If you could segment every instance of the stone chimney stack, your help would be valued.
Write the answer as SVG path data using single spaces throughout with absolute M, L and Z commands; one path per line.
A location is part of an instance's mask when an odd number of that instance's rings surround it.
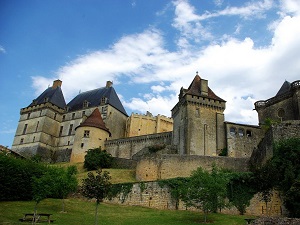
M 113 82 L 111 81 L 107 81 L 106 84 L 106 88 L 108 88 L 112 86 L 113 84 Z
M 54 81 L 53 80 L 53 84 L 52 89 L 54 89 L 58 87 L 61 87 L 62 83 L 62 81 L 58 79 Z
M 200 81 L 201 83 L 201 95 L 206 96 L 208 96 L 208 80 L 201 79 Z

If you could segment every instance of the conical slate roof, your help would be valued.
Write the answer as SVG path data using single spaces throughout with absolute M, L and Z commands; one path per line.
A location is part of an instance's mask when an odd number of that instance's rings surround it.
M 276 95 L 277 96 L 284 94 L 289 91 L 290 91 L 291 83 L 287 81 L 285 81 Z
M 194 79 L 187 90 L 187 94 L 198 96 L 202 96 L 201 93 L 201 79 L 199 75 L 196 75 Z M 208 96 L 204 96 L 215 100 L 226 102 L 226 101 L 219 97 L 208 87 Z
M 106 131 L 111 135 L 110 131 L 109 130 L 106 126 L 103 120 L 100 112 L 98 108 L 96 108 L 89 117 L 76 128 L 77 129 L 79 127 L 95 127 Z

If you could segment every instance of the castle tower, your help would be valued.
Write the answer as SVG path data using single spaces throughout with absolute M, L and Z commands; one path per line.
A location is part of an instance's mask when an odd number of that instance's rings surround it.
M 55 151 L 59 141 L 59 133 L 58 135 L 60 121 L 62 120 L 62 114 L 64 113 L 66 105 L 64 97 L 61 89 L 62 81 L 58 80 L 54 80 L 52 87 L 48 88 L 28 106 L 20 110 L 20 118 L 14 139 L 12 146 L 12 150 L 21 154 L 27 157 L 30 157 L 37 154 L 48 160 L 49 160 L 53 152 Z
M 178 150 L 179 154 L 196 155 L 202 155 L 211 156 L 216 155 L 217 150 L 223 149 L 226 145 L 225 140 L 224 115 L 225 105 L 226 101 L 217 96 L 208 86 L 208 81 L 202 78 L 197 74 L 188 89 L 181 88 L 179 96 L 179 101 L 172 110 L 172 116 L 174 121 L 173 134 L 173 144 Z
M 96 108 L 89 117 L 78 126 L 75 130 L 75 135 L 73 147 L 70 162 L 84 162 L 84 157 L 86 153 L 87 150 L 95 148 L 101 147 L 101 149 L 104 149 L 104 142 L 109 138 L 111 134 L 102 119 L 101 114 L 98 108 Z
M 300 120 L 300 79 L 291 83 L 287 81 L 285 81 L 275 96 L 269 99 L 265 100 L 261 100 L 254 103 L 256 112 L 257 111 L 259 119 L 259 124 L 264 124 L 265 120 L 269 118 L 275 121 L 296 120 Z

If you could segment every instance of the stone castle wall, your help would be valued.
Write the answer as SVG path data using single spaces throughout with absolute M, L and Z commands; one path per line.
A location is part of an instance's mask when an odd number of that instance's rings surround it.
M 275 125 L 272 126 L 266 133 L 263 139 L 256 149 L 255 147 L 252 155 L 250 159 L 250 164 L 259 167 L 263 164 L 269 159 L 273 156 L 273 143 L 279 141 L 283 139 L 294 138 L 300 138 L 300 121 L 298 120 L 293 120 L 291 121 L 285 121 L 279 124 Z
M 175 200 L 171 196 L 169 188 L 166 186 L 160 186 L 158 182 L 144 182 L 142 183 L 134 183 L 132 187 L 131 192 L 126 196 L 122 194 L 118 196 L 107 202 L 132 206 L 140 206 L 159 209 L 164 209 L 175 210 L 176 206 L 178 210 L 192 210 L 194 211 L 198 209 L 184 206 L 186 205 L 181 200 L 177 206 Z M 246 208 L 246 215 L 263 216 L 279 216 L 284 214 L 284 210 L 281 208 L 282 202 L 278 193 L 274 192 L 270 202 L 268 204 L 268 209 L 267 211 L 265 203 L 261 201 L 258 194 L 254 196 L 250 203 L 250 206 Z M 231 214 L 239 214 L 238 210 L 234 207 L 230 208 L 224 209 L 223 208 L 222 213 Z M 266 214 L 268 210 L 268 214 Z
M 213 164 L 219 167 L 224 168 L 230 169 L 234 171 L 247 171 L 249 158 L 235 158 L 215 156 L 197 156 L 195 155 L 191 156 L 185 155 L 167 154 L 165 155 L 158 155 L 155 157 L 146 157 L 141 159 L 137 162 L 136 173 L 136 179 L 142 181 L 152 181 L 162 179 L 166 179 L 178 177 L 186 177 L 190 176 L 192 171 L 196 170 L 200 166 L 204 169 L 210 170 Z
M 105 150 L 108 152 L 114 157 L 130 159 L 132 158 L 132 156 L 141 150 L 146 147 L 155 145 L 160 144 L 170 145 L 171 144 L 172 132 L 165 132 L 163 133 L 146 135 L 135 137 L 126 138 L 115 140 L 110 140 L 105 142 Z

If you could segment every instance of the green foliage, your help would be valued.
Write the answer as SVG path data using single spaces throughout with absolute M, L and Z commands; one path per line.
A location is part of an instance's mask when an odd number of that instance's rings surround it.
M 123 204 L 128 195 L 131 191 L 133 186 L 133 183 L 119 183 L 117 184 L 113 184 L 110 189 L 108 198 L 111 199 L 116 196 L 121 195 L 121 201 Z
M 219 154 L 219 156 L 227 156 L 228 154 L 228 150 L 226 146 L 225 148 L 223 148 Z
M 253 197 L 256 192 L 253 188 L 252 185 L 252 174 L 250 173 L 232 173 L 230 176 L 230 180 L 228 184 L 227 185 L 227 196 L 231 204 L 236 207 L 239 211 L 241 216 L 242 215 L 246 212 L 246 207 L 250 206 L 250 201 Z
M 11 156 L 3 154 L 0 154 L 0 181 L 1 179 L 0 186 L 0 201 L 17 200 L 31 200 L 33 195 L 32 192 L 32 187 L 33 177 L 41 177 L 46 169 L 46 167 L 42 164 L 36 163 L 30 160 L 22 159 L 15 158 Z
M 262 193 L 262 199 L 267 203 L 270 198 L 270 190 L 275 189 L 279 190 L 284 199 L 285 205 L 288 210 L 292 216 L 296 217 L 300 217 L 299 207 L 295 204 L 294 200 L 300 198 L 295 191 L 298 187 L 298 182 L 300 175 L 300 138 L 292 138 L 288 139 L 282 140 L 274 144 L 274 151 L 273 156 L 263 167 L 259 169 L 254 172 L 254 182 L 256 183 L 257 191 Z
M 154 144 L 156 145 L 149 146 L 148 149 L 150 153 L 154 153 L 165 148 L 167 146 L 164 144 Z
M 84 179 L 82 183 L 81 190 L 82 195 L 90 199 L 95 198 L 98 204 L 103 201 L 103 199 L 107 197 L 111 188 L 111 184 L 110 181 L 111 177 L 109 176 L 109 172 L 105 171 L 104 170 L 103 174 L 101 169 L 97 170 L 97 174 L 96 176 L 91 172 L 88 173 L 88 177 Z
M 169 188 L 172 199 L 175 201 L 175 207 L 177 211 L 179 204 L 179 200 L 184 197 L 183 194 L 184 192 L 185 194 L 185 188 L 187 187 L 189 180 L 189 178 L 185 178 L 179 177 L 177 178 L 170 179 L 164 180 L 159 180 L 158 183 L 160 187 L 162 187 L 166 186 Z
M 262 125 L 262 129 L 263 127 L 264 131 L 268 131 L 271 127 L 272 125 L 280 123 L 279 122 L 278 120 L 274 120 L 270 118 L 266 118 L 263 124 Z
M 88 150 L 86 156 L 85 154 L 84 169 L 85 167 L 88 171 L 95 170 L 102 168 L 110 168 L 112 165 L 113 161 L 113 157 L 108 153 L 104 150 L 102 152 L 101 148 L 93 148 L 95 149 L 90 149 Z
M 200 167 L 195 171 L 192 174 L 189 181 L 182 189 L 182 199 L 186 204 L 188 206 L 192 206 L 197 208 L 202 209 L 205 215 L 205 223 L 206 221 L 206 217 L 209 212 L 216 212 L 220 209 L 225 208 L 225 199 L 227 195 L 227 185 L 229 181 L 228 173 L 226 173 L 215 166 L 213 166 L 211 173 L 204 170 Z
M 96 176 L 91 172 L 88 173 L 88 177 L 84 179 L 82 184 L 81 191 L 82 195 L 86 197 L 91 199 L 94 198 L 96 199 L 96 204 L 95 221 L 95 225 L 99 224 L 98 223 L 98 205 L 104 200 L 102 199 L 108 198 L 111 187 L 109 172 L 105 171 L 104 170 L 103 174 L 101 169 L 99 169 Z

